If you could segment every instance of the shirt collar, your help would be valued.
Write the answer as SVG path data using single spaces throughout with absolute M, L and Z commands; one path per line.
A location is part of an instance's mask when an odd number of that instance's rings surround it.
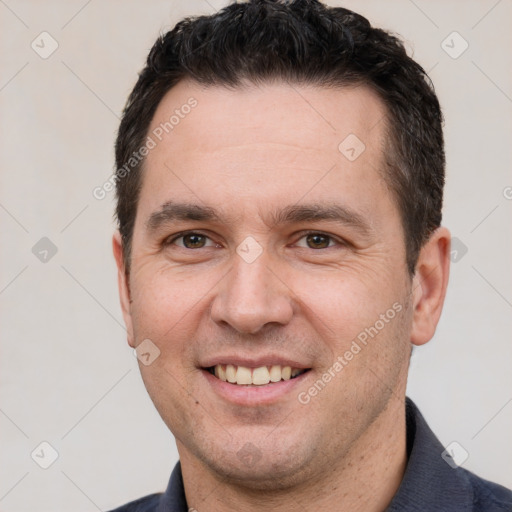
M 162 496 L 156 512 L 187 512 L 188 508 L 185 495 L 180 462 L 178 461 L 173 470 L 166 491 Z
M 435 510 L 439 512 L 458 511 L 462 512 L 472 510 L 473 496 L 473 490 L 464 470 L 458 467 L 452 468 L 441 456 L 445 449 L 429 427 L 416 405 L 410 399 L 406 397 L 406 413 L 408 460 L 405 473 L 399 488 L 386 512 L 394 512 L 416 510 Z

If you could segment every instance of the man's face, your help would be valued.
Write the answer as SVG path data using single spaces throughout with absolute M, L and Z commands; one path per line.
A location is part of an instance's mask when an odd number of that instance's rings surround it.
M 150 365 L 139 364 L 145 385 L 161 416 L 176 437 L 181 458 L 199 461 L 217 474 L 264 487 L 288 483 L 307 475 L 330 471 L 405 388 L 412 325 L 411 282 L 407 272 L 403 232 L 398 211 L 383 178 L 385 135 L 385 110 L 379 99 L 367 87 L 330 89 L 279 84 L 230 90 L 182 82 L 168 93 L 158 107 L 148 135 L 180 111 L 180 119 L 158 143 L 147 156 L 133 236 L 129 292 L 123 291 L 130 344 L 136 346 L 148 338 L 161 353 Z M 192 96 L 198 103 L 193 109 L 180 109 Z

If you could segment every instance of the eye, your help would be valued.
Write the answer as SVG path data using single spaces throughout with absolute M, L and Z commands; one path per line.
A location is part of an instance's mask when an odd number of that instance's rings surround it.
M 173 236 L 169 238 L 165 241 L 165 245 L 176 245 L 183 248 L 188 249 L 198 249 L 203 248 L 209 246 L 218 246 L 208 237 L 200 233 L 194 232 L 189 232 L 185 233 L 181 233 Z M 181 239 L 181 244 L 176 242 Z M 209 240 L 210 245 L 206 245 Z
M 302 236 L 299 240 L 305 240 L 306 245 L 302 245 L 299 243 L 297 243 L 298 246 L 313 249 L 323 249 L 331 247 L 337 244 L 331 235 L 327 235 L 319 232 L 309 232 Z

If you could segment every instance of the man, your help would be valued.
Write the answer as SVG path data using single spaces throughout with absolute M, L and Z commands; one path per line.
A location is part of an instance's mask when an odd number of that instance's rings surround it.
M 431 340 L 441 313 L 448 279 L 450 234 L 441 224 L 444 155 L 440 105 L 422 68 L 409 57 L 398 40 L 349 10 L 326 7 L 314 0 L 292 2 L 256 1 L 230 6 L 213 16 L 184 20 L 156 42 L 125 109 L 116 144 L 118 232 L 113 239 L 122 308 L 130 345 L 136 349 L 144 383 L 159 413 L 175 437 L 180 458 L 165 493 L 145 497 L 117 511 L 257 511 L 318 510 L 355 511 L 512 511 L 512 492 L 442 460 L 443 448 L 405 393 L 411 347 Z

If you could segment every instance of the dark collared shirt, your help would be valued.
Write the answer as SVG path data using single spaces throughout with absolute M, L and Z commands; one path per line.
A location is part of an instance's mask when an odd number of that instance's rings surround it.
M 445 449 L 431 430 L 413 402 L 407 397 L 406 406 L 407 443 L 408 462 L 402 482 L 386 512 L 506 512 L 512 512 L 512 491 L 501 486 L 483 479 L 464 469 L 448 462 L 441 456 Z M 187 512 L 188 508 L 185 496 L 180 463 L 178 462 L 172 473 L 166 492 L 147 496 L 123 506 L 111 512 Z

